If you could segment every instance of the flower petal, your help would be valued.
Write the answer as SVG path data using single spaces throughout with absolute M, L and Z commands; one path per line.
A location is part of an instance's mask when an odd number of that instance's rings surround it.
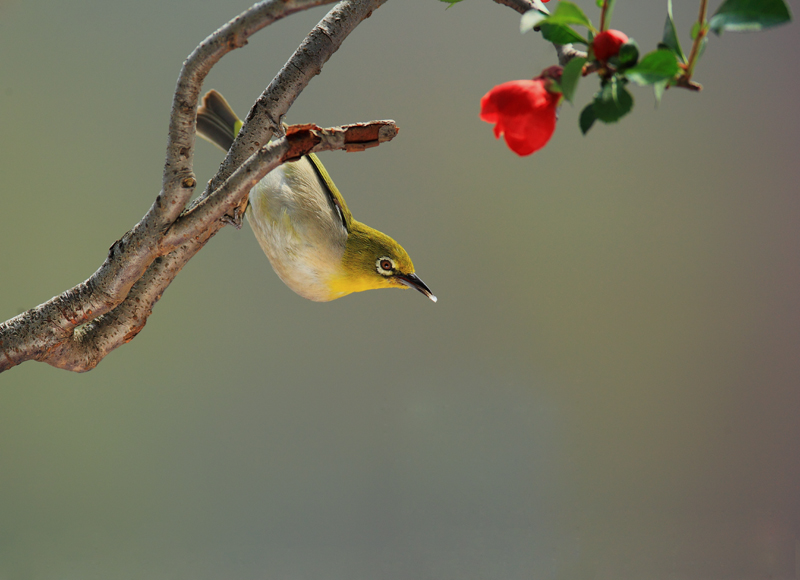
M 545 87 L 545 80 L 541 78 L 530 80 L 509 81 L 495 87 L 481 99 L 481 119 L 495 124 L 494 130 L 495 138 L 504 135 L 508 147 L 521 156 L 528 155 L 541 148 L 549 141 L 555 129 L 556 109 L 561 94 L 548 92 Z

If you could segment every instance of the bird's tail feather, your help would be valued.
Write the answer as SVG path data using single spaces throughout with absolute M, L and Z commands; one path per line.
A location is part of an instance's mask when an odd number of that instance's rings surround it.
M 203 98 L 197 114 L 197 134 L 223 150 L 228 151 L 243 124 L 223 96 L 218 91 L 211 89 Z

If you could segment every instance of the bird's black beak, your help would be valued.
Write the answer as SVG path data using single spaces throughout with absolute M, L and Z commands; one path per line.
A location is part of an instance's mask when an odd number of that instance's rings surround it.
M 395 276 L 400 282 L 411 288 L 416 289 L 436 303 L 437 298 L 420 278 L 414 273 L 407 274 L 398 273 Z

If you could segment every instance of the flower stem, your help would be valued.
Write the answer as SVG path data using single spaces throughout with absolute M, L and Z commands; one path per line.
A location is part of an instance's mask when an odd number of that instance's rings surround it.
M 606 17 L 607 9 L 609 4 L 609 0 L 604 0 L 601 10 L 600 25 L 600 32 L 604 31 L 606 28 Z
M 700 11 L 698 21 L 698 29 L 697 34 L 694 40 L 688 61 L 686 71 L 683 76 L 687 82 L 691 79 L 695 66 L 699 57 L 700 50 L 703 41 L 707 34 L 707 25 L 706 21 L 707 11 L 707 0 L 701 0 L 700 5 Z

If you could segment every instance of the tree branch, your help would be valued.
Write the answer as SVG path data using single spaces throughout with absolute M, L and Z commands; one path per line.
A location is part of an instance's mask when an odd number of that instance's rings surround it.
M 529 0 L 493 0 L 497 3 L 511 8 L 522 14 L 526 12 L 535 8 L 534 4 Z
M 561 45 L 552 43 L 556 50 L 560 66 L 565 66 L 569 61 L 578 56 L 585 57 L 586 53 L 575 49 L 572 44 Z M 493 0 L 494 2 L 511 8 L 521 14 L 525 14 L 527 11 L 535 9 L 535 5 L 529 0 Z M 538 30 L 536 27 L 534 30 Z
M 199 231 L 219 230 L 224 224 L 222 219 L 226 212 L 230 212 L 244 200 L 251 188 L 268 173 L 286 161 L 296 160 L 310 152 L 319 152 L 337 149 L 356 151 L 388 141 L 396 136 L 398 129 L 393 121 L 387 120 L 323 129 L 315 125 L 295 125 L 288 128 L 284 137 L 269 143 L 252 155 L 217 189 L 210 195 L 202 199 L 176 221 L 164 237 L 163 243 L 165 247 L 172 249 L 187 242 Z
M 151 215 L 162 225 L 171 223 L 181 212 L 191 196 L 196 184 L 193 168 L 196 117 L 199 98 L 203 82 L 213 66 L 225 55 L 235 49 L 245 46 L 249 37 L 277 20 L 296 12 L 320 5 L 331 3 L 336 0 L 268 0 L 255 5 L 220 28 L 208 37 L 191 53 L 182 66 L 174 95 L 170 120 L 166 158 L 162 184 L 163 189 L 145 220 Z
M 586 58 L 588 53 L 575 49 L 572 44 L 568 44 L 562 45 L 553 43 L 554 48 L 555 47 L 559 63 L 563 67 L 574 58 L 579 57 Z
M 227 53 L 246 44 L 249 37 L 273 22 L 298 11 L 333 2 L 334 0 L 263 0 L 224 25 L 198 45 L 183 64 L 173 98 L 161 191 L 142 220 L 110 247 L 106 260 L 89 279 L 40 305 L 0 324 L 0 372 L 28 360 L 38 360 L 67 370 L 86 371 L 95 367 L 107 354 L 136 336 L 142 330 L 153 308 L 179 271 L 227 222 L 224 218 L 244 206 L 250 187 L 273 168 L 306 152 L 335 149 L 362 150 L 390 139 L 398 132 L 393 122 L 385 121 L 327 129 L 311 125 L 291 128 L 284 137 L 269 143 L 274 132 L 281 132 L 280 121 L 303 90 L 352 31 L 387 0 L 342 0 L 320 21 L 254 104 L 232 148 L 199 199 L 186 206 L 196 186 L 193 164 L 197 106 L 203 82 L 211 68 Z M 493 0 L 522 13 L 534 7 L 530 0 Z
M 324 64 L 341 45 L 344 40 L 356 26 L 371 15 L 373 11 L 382 5 L 388 0 L 343 0 L 328 13 L 314 28 L 253 105 L 240 132 L 217 173 L 210 181 L 204 193 L 203 197 L 218 187 L 251 154 L 270 139 L 276 130 L 280 133 L 280 124 L 283 117 L 312 78 L 320 73 Z
M 64 319 L 74 324 L 78 317 L 73 312 L 61 311 L 61 318 L 42 318 L 42 311 L 59 310 L 62 296 L 57 297 L 0 325 L 0 372 L 25 360 L 35 359 L 65 369 L 79 372 L 91 370 L 110 352 L 133 338 L 141 331 L 155 304 L 183 266 L 218 231 L 226 224 L 220 218 L 243 200 L 253 186 L 270 171 L 285 162 L 313 152 L 335 150 L 361 150 L 392 139 L 399 132 L 393 121 L 375 121 L 366 123 L 323 129 L 313 125 L 290 126 L 286 136 L 261 147 L 215 191 L 192 209 L 180 216 L 160 239 L 156 258 L 141 278 L 134 283 L 125 300 L 110 312 L 96 317 L 73 332 L 65 328 Z
M 110 247 L 107 259 L 90 278 L 58 296 L 0 325 L 0 372 L 27 360 L 39 360 L 60 368 L 81 371 L 90 370 L 112 350 L 132 339 L 143 327 L 155 303 L 183 266 L 225 223 L 210 219 L 207 209 L 197 213 L 205 219 L 194 218 L 191 210 L 184 210 L 196 184 L 193 169 L 196 109 L 203 81 L 210 70 L 225 54 L 246 44 L 247 38 L 278 19 L 298 11 L 328 3 L 335 0 L 266 0 L 255 5 L 219 29 L 200 44 L 184 62 L 174 95 L 162 190 L 143 219 Z M 265 105 L 261 116 L 251 126 L 282 115 L 355 26 L 386 0 L 347 0 L 332 10 L 303 43 L 306 52 L 304 61 L 311 71 L 304 82 L 294 83 L 291 88 L 279 87 L 274 92 L 284 95 L 273 108 Z M 166 236 L 178 216 L 182 217 L 180 244 Z M 229 171 L 213 189 L 209 188 L 204 195 L 217 191 L 233 171 Z M 252 131 L 263 136 L 271 133 L 269 127 Z M 237 194 L 246 199 L 246 190 Z M 250 143 L 250 153 L 258 149 Z M 329 26 L 333 13 L 335 21 Z

